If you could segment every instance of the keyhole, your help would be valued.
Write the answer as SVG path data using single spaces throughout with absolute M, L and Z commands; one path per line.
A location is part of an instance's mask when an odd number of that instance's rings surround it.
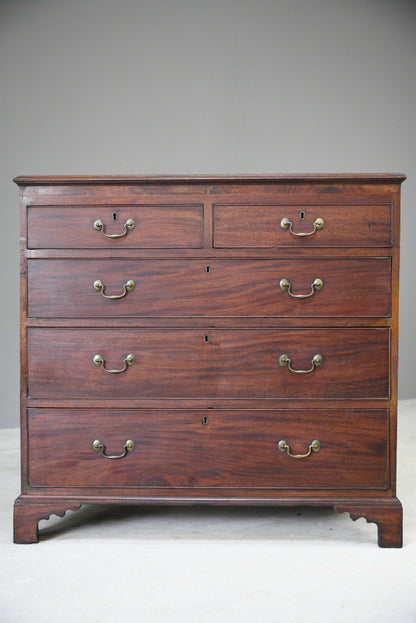
M 210 336 L 206 335 L 204 337 L 204 343 L 208 343 L 209 341 L 209 337 Z
M 300 211 L 300 212 L 299 216 L 302 221 L 305 217 L 305 213 L 304 211 Z
M 210 273 L 210 266 L 208 265 L 207 264 L 205 269 L 206 273 Z
M 207 416 L 203 416 L 202 419 L 202 423 L 203 425 L 207 425 L 208 423 L 208 418 Z
M 117 220 L 117 213 L 115 212 L 113 212 L 112 216 L 112 220 L 115 221 Z

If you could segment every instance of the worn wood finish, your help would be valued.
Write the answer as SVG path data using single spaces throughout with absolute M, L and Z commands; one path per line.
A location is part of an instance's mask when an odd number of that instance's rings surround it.
M 290 205 L 285 206 L 279 205 L 266 206 L 260 205 L 214 205 L 213 222 L 213 230 L 214 246 L 219 248 L 226 247 L 334 247 L 338 246 L 355 247 L 390 247 L 392 242 L 391 205 L 332 205 L 328 206 L 303 204 L 294 206 Z M 280 221 L 287 217 L 293 224 L 292 229 L 296 235 L 313 232 L 315 219 L 322 218 L 324 222 L 323 228 L 311 236 L 299 237 L 287 230 L 282 229 Z
M 99 258 L 87 260 L 28 260 L 29 285 L 28 300 L 28 315 L 35 317 L 153 317 L 198 316 L 207 317 L 342 317 L 349 316 L 372 317 L 390 316 L 391 259 L 380 258 L 315 259 L 312 266 L 309 260 L 105 260 Z M 316 290 L 306 299 L 295 298 L 278 286 L 282 278 L 288 279 L 291 284 L 291 291 L 295 296 L 311 294 L 313 281 L 318 277 L 323 281 L 323 290 Z M 118 296 L 124 293 L 124 286 L 130 279 L 136 283 L 133 290 L 120 299 L 107 299 L 92 287 L 99 278 L 105 287 L 104 294 L 108 296 Z
M 401 548 L 403 544 L 403 512 L 401 504 L 396 498 L 392 500 L 385 500 L 383 504 L 372 503 L 367 501 L 365 503 L 352 501 L 340 502 L 334 505 L 334 510 L 338 512 L 348 512 L 354 521 L 362 517 L 368 522 L 376 523 L 378 527 L 378 545 L 383 548 Z
M 28 332 L 29 360 L 29 397 L 34 398 L 79 398 L 92 396 L 123 399 L 143 397 L 158 397 L 182 399 L 193 398 L 317 398 L 384 398 L 389 396 L 388 372 L 389 346 L 389 329 L 287 329 L 276 330 L 236 329 L 166 329 L 160 330 L 142 329 L 58 329 L 30 328 Z M 323 356 L 322 364 L 307 374 L 294 372 L 279 364 L 279 356 L 286 353 L 292 361 L 291 367 L 295 370 L 310 370 L 311 360 L 317 352 Z M 137 361 L 120 374 L 109 373 L 93 363 L 93 356 L 100 353 L 108 370 L 122 369 L 125 357 L 132 352 Z
M 380 547 L 402 546 L 402 508 L 396 496 L 396 457 L 398 294 L 401 174 L 351 175 L 219 176 L 21 177 L 14 180 L 21 188 L 21 390 L 22 492 L 15 504 L 15 543 L 37 542 L 39 520 L 86 503 L 303 505 L 326 506 L 377 523 Z M 101 353 L 108 368 L 120 368 L 126 355 L 133 352 L 137 362 L 120 374 L 109 374 L 92 362 L 93 354 Z M 95 279 L 102 279 L 107 295 L 118 294 L 128 278 L 136 282 L 135 288 L 120 300 L 106 300 L 92 287 Z M 317 276 L 325 286 L 307 299 L 295 299 L 278 287 L 282 278 L 289 279 L 294 294 L 306 294 Z M 279 365 L 279 355 L 286 353 L 297 371 L 309 369 L 313 355 L 321 352 L 324 361 L 309 374 L 297 374 Z M 107 454 L 120 455 L 127 438 L 135 441 L 135 449 L 119 459 L 108 459 L 92 449 L 93 439 L 101 439 Z M 106 238 L 94 229 L 94 220 L 102 219 L 107 234 L 121 233 L 127 218 L 135 218 L 135 228 L 120 238 Z M 324 227 L 310 236 L 297 237 L 279 226 L 283 217 L 292 219 L 294 232 L 310 233 L 316 217 L 324 218 Z M 293 454 L 306 454 L 313 439 L 320 440 L 320 450 L 298 460 L 277 449 L 283 438 Z
M 131 487 L 143 494 L 142 488 L 156 487 L 183 488 L 267 487 L 274 489 L 300 488 L 307 489 L 355 487 L 360 482 L 360 488 L 381 489 L 388 487 L 388 413 L 384 410 L 353 411 L 349 410 L 305 411 L 282 410 L 278 411 L 146 410 L 141 411 L 87 410 L 64 411 L 31 409 L 28 414 L 30 439 L 29 466 L 29 482 L 36 487 L 95 486 Z M 314 438 L 320 441 L 321 449 L 306 460 L 296 460 L 278 450 L 278 443 L 282 438 L 288 442 L 292 453 L 305 454 Z M 92 442 L 97 438 L 104 444 L 106 454 L 117 455 L 123 452 L 124 443 L 130 438 L 135 442 L 135 449 L 120 460 L 106 459 L 92 449 Z M 350 470 L 344 468 L 346 462 L 350 463 Z
M 38 543 L 39 537 L 38 524 L 41 519 L 48 519 L 52 514 L 63 517 L 68 510 L 77 511 L 82 506 L 77 502 L 72 502 L 65 500 L 60 503 L 53 500 L 43 499 L 37 499 L 29 497 L 25 498 L 23 495 L 16 499 L 14 507 L 14 542 L 22 544 Z
M 82 248 L 86 247 L 115 249 L 122 248 L 196 248 L 202 247 L 202 225 L 203 213 L 201 205 L 185 205 L 165 204 L 167 205 L 135 206 L 105 206 L 99 205 L 87 208 L 76 205 L 70 208 L 50 207 L 28 207 L 28 248 Z M 135 220 L 135 227 L 120 238 L 108 238 L 103 235 L 121 235 L 124 231 L 124 226 L 128 219 Z M 103 224 L 103 230 L 97 231 L 93 226 L 98 218 Z

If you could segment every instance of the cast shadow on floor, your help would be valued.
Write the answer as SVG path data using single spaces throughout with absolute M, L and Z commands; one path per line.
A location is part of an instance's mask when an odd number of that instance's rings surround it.
M 234 507 L 196 506 L 188 507 L 156 506 L 102 505 L 84 505 L 77 511 L 67 511 L 64 517 L 51 516 L 49 520 L 42 520 L 39 524 L 39 537 L 41 541 L 52 539 L 87 539 L 98 540 L 102 538 L 145 540 L 179 540 L 245 540 L 308 541 L 319 540 L 365 542 L 372 543 L 377 541 L 377 530 L 375 524 L 369 524 L 363 519 L 353 522 L 347 513 L 338 514 L 332 508 L 320 507 Z

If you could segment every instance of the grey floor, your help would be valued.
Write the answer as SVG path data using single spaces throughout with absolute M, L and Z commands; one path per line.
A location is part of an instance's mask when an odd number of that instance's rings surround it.
M 97 507 L 88 505 L 76 513 L 68 512 L 63 518 L 53 517 L 40 523 L 41 541 L 35 545 L 13 545 L 12 540 L 12 505 L 19 491 L 18 429 L 0 430 L 0 621 L 6 623 L 63 623 L 120 621 L 214 623 L 299 621 L 340 623 L 345 622 L 416 623 L 416 400 L 399 402 L 398 495 L 404 505 L 404 546 L 402 550 L 377 548 L 376 526 L 360 519 L 354 523 L 347 514 L 339 515 L 328 509 L 262 509 Z

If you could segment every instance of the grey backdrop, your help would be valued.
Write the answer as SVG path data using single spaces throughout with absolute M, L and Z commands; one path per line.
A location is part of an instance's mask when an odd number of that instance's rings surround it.
M 416 347 L 414 270 L 416 239 L 416 216 L 413 203 L 416 195 L 416 1 L 404 0 L 0 0 L 1 127 L 0 170 L 1 209 L 1 286 L 0 427 L 18 426 L 18 192 L 11 179 L 19 174 L 267 173 L 340 172 L 405 172 L 409 178 L 403 185 L 400 371 L 399 397 L 416 397 Z M 371 284 L 358 284 L 371 290 Z

